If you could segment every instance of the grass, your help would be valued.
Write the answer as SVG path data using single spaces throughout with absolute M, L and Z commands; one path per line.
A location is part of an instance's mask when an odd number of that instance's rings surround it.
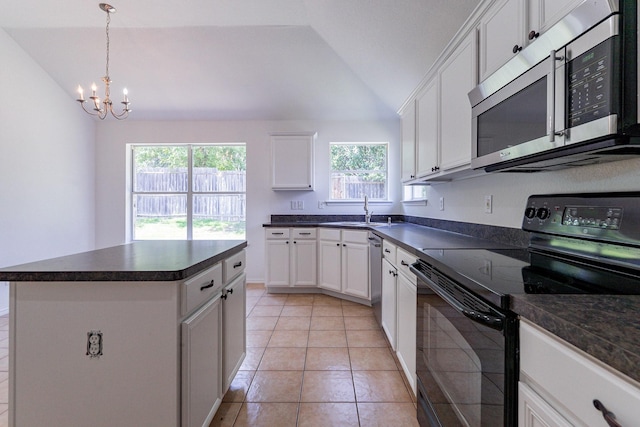
M 136 218 L 134 230 L 134 239 L 139 240 L 166 240 L 187 239 L 187 222 L 185 217 L 150 217 L 148 218 Z M 221 221 L 208 218 L 194 218 L 193 223 L 193 239 L 198 240 L 245 240 L 245 221 Z

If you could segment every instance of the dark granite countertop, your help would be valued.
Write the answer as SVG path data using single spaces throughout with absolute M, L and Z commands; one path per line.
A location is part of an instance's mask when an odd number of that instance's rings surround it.
M 246 241 L 234 240 L 225 241 L 203 240 L 188 241 L 173 240 L 169 241 L 139 241 L 127 244 L 55 258 L 4 268 L 0 269 L 0 281 L 169 281 L 182 280 L 226 258 L 247 246 Z
M 613 368 L 635 380 L 640 382 L 640 296 L 574 295 L 518 295 L 511 297 L 513 311 Z M 337 222 L 333 223 L 313 222 L 276 222 L 263 225 L 267 227 L 325 227 L 358 228 L 372 231 L 383 238 L 387 239 L 417 256 L 421 255 L 421 248 L 450 248 L 469 247 L 498 248 L 509 247 L 504 242 L 509 240 L 509 231 L 498 242 L 450 231 L 409 223 L 393 223 L 390 227 L 385 224 L 377 225 L 353 225 Z M 496 233 L 502 233 L 502 229 L 496 227 Z
M 513 310 L 520 315 L 589 354 L 609 366 L 640 382 L 640 295 L 628 296 L 588 295 L 519 295 L 512 297 Z

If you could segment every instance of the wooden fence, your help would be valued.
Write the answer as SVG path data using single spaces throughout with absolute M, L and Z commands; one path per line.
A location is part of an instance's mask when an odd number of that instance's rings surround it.
M 386 183 L 383 181 L 363 181 L 358 177 L 339 174 L 334 174 L 332 177 L 331 189 L 332 193 L 332 199 L 342 200 L 355 199 L 363 199 L 366 194 L 371 199 L 386 199 Z
M 246 173 L 242 171 L 219 171 L 214 168 L 197 168 L 193 176 L 193 218 L 208 218 L 224 221 L 244 221 L 246 214 Z M 173 217 L 186 216 L 187 208 L 187 199 L 186 194 L 170 194 L 177 192 L 187 193 L 188 189 L 188 174 L 186 169 L 154 168 L 136 171 L 134 186 L 137 193 L 136 202 L 137 217 Z M 203 192 L 237 193 L 235 194 L 196 194 Z M 164 194 L 139 194 L 147 192 Z

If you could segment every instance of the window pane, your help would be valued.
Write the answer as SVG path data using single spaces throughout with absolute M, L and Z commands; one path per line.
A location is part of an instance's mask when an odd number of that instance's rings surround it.
M 352 199 L 363 199 L 366 194 L 371 199 L 386 199 L 386 178 L 384 174 L 378 173 L 349 173 L 333 172 L 331 176 L 331 199 L 345 200 Z
M 134 239 L 139 240 L 174 240 L 187 238 L 186 195 L 136 195 L 136 212 L 134 218 Z
M 187 192 L 187 187 L 188 149 L 184 146 L 165 146 L 143 147 L 135 147 L 133 151 L 134 171 L 134 191 L 139 192 Z
M 351 144 L 331 144 L 331 169 L 335 171 L 354 171 L 358 170 L 365 171 L 377 170 L 384 171 L 387 165 L 386 156 L 387 148 L 386 144 L 365 145 Z
M 246 192 L 246 150 L 245 146 L 198 146 L 193 148 L 193 192 Z
M 245 228 L 246 218 L 245 214 L 246 202 L 245 194 L 237 195 L 230 195 L 194 195 L 193 202 L 193 239 L 218 239 L 245 240 Z

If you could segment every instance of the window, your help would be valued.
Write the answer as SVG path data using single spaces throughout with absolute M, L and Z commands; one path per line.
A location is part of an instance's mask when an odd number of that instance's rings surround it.
M 234 239 L 244 239 L 246 225 L 246 144 L 212 144 L 208 145 L 136 145 L 132 147 L 132 224 L 134 240 L 150 240 L 163 239 L 167 240 Z
M 424 185 L 407 185 L 403 187 L 403 201 L 409 202 L 412 201 L 423 201 L 427 199 L 427 190 L 428 186 Z
M 362 200 L 366 194 L 370 200 L 387 200 L 387 161 L 388 143 L 330 143 L 331 180 L 330 195 L 330 200 Z

